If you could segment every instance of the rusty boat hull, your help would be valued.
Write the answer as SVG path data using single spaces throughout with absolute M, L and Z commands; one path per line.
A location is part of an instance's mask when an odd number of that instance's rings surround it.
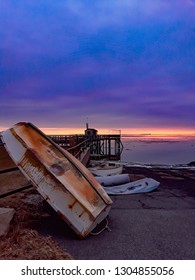
M 36 187 L 39 192 L 72 229 L 81 237 L 85 237 L 103 220 L 107 217 L 111 207 L 112 201 L 102 187 L 84 165 L 67 151 L 56 144 L 33 124 L 23 122 L 15 124 L 13 127 L 2 132 L 2 138 L 5 146 L 10 156 L 29 181 Z

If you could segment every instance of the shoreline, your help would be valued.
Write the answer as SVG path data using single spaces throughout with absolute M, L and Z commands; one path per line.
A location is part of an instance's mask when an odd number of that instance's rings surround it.
M 113 161 L 108 160 L 107 162 L 112 164 L 121 165 L 125 167 L 129 167 L 152 168 L 163 168 L 170 169 L 184 169 L 195 170 L 195 161 L 191 162 L 187 164 L 148 164 L 150 163 L 146 164 L 137 162 Z

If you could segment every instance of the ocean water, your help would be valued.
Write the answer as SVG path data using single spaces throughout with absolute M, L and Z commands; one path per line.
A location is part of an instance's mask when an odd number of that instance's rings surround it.
M 183 164 L 187 164 L 195 160 L 195 136 L 193 137 L 164 137 L 160 138 L 154 137 L 123 137 L 121 138 L 124 148 L 121 157 L 121 161 L 124 162 L 144 164 L 162 164 L 168 165 Z

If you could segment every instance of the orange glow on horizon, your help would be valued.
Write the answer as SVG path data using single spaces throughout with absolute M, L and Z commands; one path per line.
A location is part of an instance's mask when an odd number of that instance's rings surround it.
M 141 134 L 149 136 L 154 136 L 158 137 L 165 136 L 169 137 L 170 136 L 195 136 L 195 130 L 190 129 L 186 129 L 180 128 L 182 129 L 170 128 L 157 129 L 153 128 L 134 128 L 132 129 L 124 129 L 122 130 L 122 134 L 139 135 Z
M 127 129 L 129 128 L 121 129 L 111 129 L 95 128 L 98 130 L 98 134 L 119 134 L 126 135 L 124 134 L 133 135 L 145 135 L 149 137 L 151 136 L 156 137 L 160 137 L 165 136 L 169 137 L 173 136 L 195 136 L 195 130 L 189 129 L 182 129 L 169 128 L 165 129 L 145 128 L 135 128 Z M 84 134 L 85 129 L 81 128 L 42 128 L 43 132 L 47 134 Z
M 170 128 L 165 128 L 161 129 L 157 128 L 135 128 L 113 129 L 95 128 L 98 130 L 98 134 L 111 134 L 134 135 L 132 136 L 137 135 L 137 136 L 141 135 L 149 137 L 160 137 L 165 136 L 163 137 L 180 136 L 195 136 L 195 129 L 188 129 L 180 128 L 182 129 Z M 84 134 L 85 128 L 41 128 L 40 126 L 40 130 L 41 130 L 46 134 L 53 135 L 57 134 L 58 135 L 80 134 Z M 6 130 L 8 128 L 4 127 L 0 127 L 0 131 Z

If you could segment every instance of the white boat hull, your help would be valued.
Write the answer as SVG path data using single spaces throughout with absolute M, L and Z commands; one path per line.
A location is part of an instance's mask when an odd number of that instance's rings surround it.
M 98 176 L 94 178 L 101 184 L 101 185 L 106 187 L 107 186 L 113 186 L 129 183 L 130 181 L 130 175 L 128 174 L 119 174 L 119 175 L 103 176 Z
M 143 179 L 142 179 L 124 184 L 114 186 L 110 186 L 106 187 L 104 185 L 104 190 L 110 195 L 121 195 L 128 194 L 145 193 L 150 192 L 155 190 L 156 189 L 157 189 L 160 184 L 159 182 L 151 178 L 145 178 Z
M 105 165 L 101 166 L 89 167 L 88 170 L 95 176 L 108 176 L 117 175 L 121 174 L 123 170 L 123 166 L 106 165 L 104 166 Z
M 32 183 L 47 201 L 81 238 L 88 235 L 92 229 L 108 215 L 111 207 L 112 201 L 99 183 L 95 179 L 89 171 L 74 157 L 69 153 L 60 147 L 51 140 L 37 128 L 33 125 L 29 123 L 19 123 L 2 133 L 2 138 L 6 149 L 13 160 L 22 172 Z

